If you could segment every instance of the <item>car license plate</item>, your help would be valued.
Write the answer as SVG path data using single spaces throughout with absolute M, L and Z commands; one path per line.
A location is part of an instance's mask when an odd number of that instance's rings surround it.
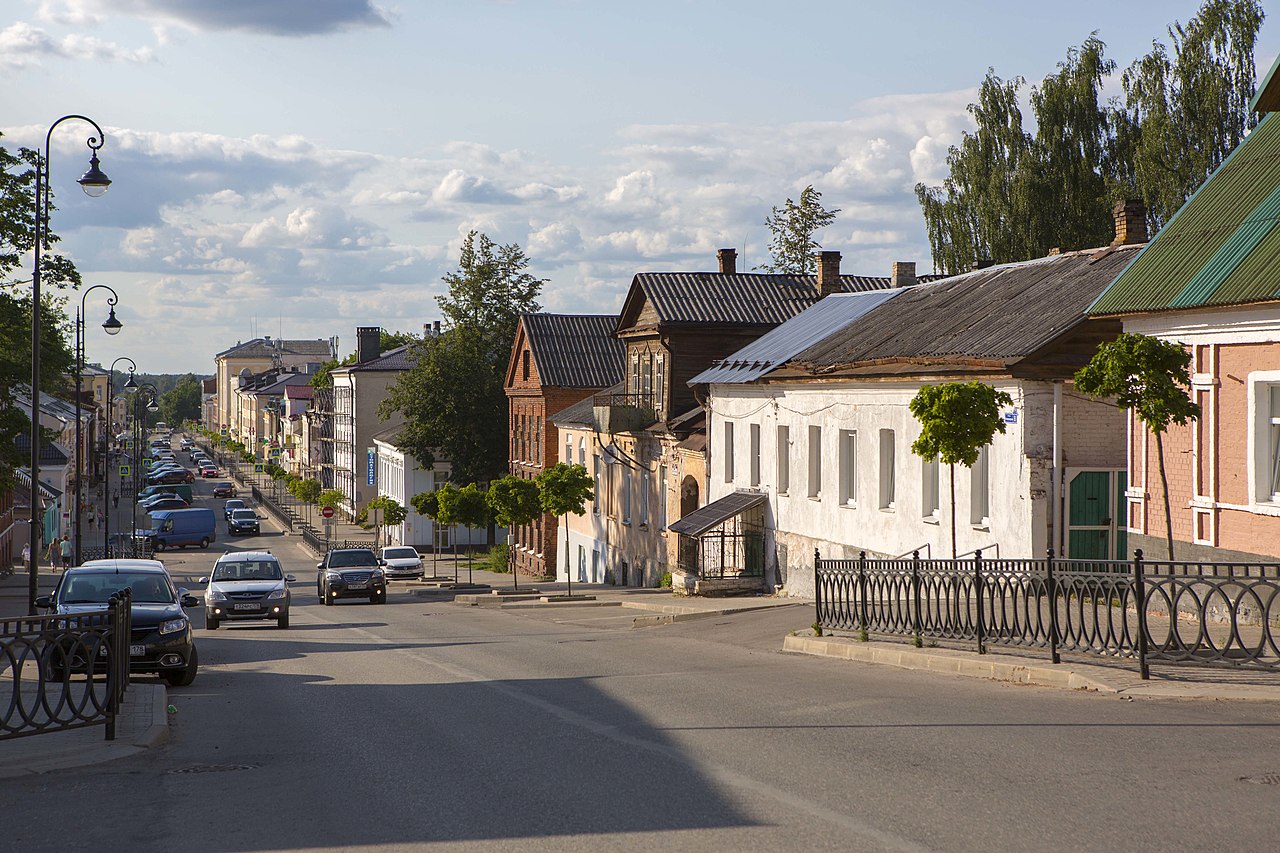
M 234 603 L 234 610 L 255 610 L 260 609 L 260 605 L 252 602 L 246 603 Z
M 366 583 L 352 583 L 348 585 L 348 589 L 354 590 L 367 588 L 368 584 Z
M 145 655 L 145 645 L 139 645 L 130 645 L 130 655 L 133 657 L 140 657 Z

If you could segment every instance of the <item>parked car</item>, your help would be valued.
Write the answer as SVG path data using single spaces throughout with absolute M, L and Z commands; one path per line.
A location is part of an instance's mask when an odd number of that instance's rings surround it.
M 169 510 L 186 509 L 191 505 L 177 495 L 166 497 L 149 499 L 144 509 L 148 513 L 159 510 Z
M 201 464 L 199 470 L 202 477 L 207 479 L 218 476 L 218 469 L 212 462 Z
M 227 498 L 236 496 L 237 491 L 235 485 L 229 482 L 217 482 L 213 484 L 213 497 L 217 498 L 222 497 Z
M 223 510 L 224 514 L 224 520 L 230 520 L 233 511 L 246 508 L 245 500 L 239 499 L 230 499 L 225 501 Z
M 159 552 L 172 547 L 185 547 L 189 545 L 198 545 L 202 548 L 207 548 L 210 543 L 216 540 L 215 518 L 212 510 L 208 508 L 194 507 L 193 508 L 153 511 L 150 516 L 153 520 L 155 526 L 147 532 L 154 551 Z
M 332 606 L 338 598 L 367 597 L 370 603 L 381 604 L 386 603 L 386 578 L 379 560 L 371 548 L 337 549 L 328 551 L 322 561 L 317 564 L 317 592 L 323 604 Z
M 259 519 L 255 511 L 251 509 L 235 509 L 227 521 L 229 534 L 259 535 L 260 531 L 260 524 Z
M 183 483 L 177 483 L 173 484 L 168 484 L 148 486 L 141 490 L 138 496 L 140 501 L 145 498 L 152 497 L 158 494 L 175 494 L 190 503 L 193 501 L 192 485 Z
M 224 620 L 275 620 L 280 628 L 288 628 L 291 598 L 288 583 L 296 580 L 295 576 L 284 574 L 277 558 L 268 552 L 229 552 L 218 559 L 210 576 L 201 578 L 199 582 L 208 584 L 205 595 L 206 628 L 217 630 Z
M 183 437 L 180 441 L 179 446 L 181 450 L 190 450 L 194 445 L 194 441 L 189 437 Z
M 424 571 L 422 559 L 415 548 L 408 546 L 389 546 L 382 548 L 381 557 L 385 576 L 389 579 L 413 579 L 422 578 Z
M 192 684 L 198 669 L 198 657 L 190 622 L 182 608 L 199 606 L 199 601 L 185 590 L 176 589 L 168 573 L 161 567 L 136 565 L 122 566 L 95 565 L 70 568 L 64 572 L 52 594 L 37 598 L 35 604 L 41 611 L 65 614 L 101 610 L 113 594 L 126 587 L 132 591 L 130 651 L 130 672 L 156 673 L 173 687 Z M 52 646 L 48 652 L 48 664 L 55 677 L 61 672 L 82 672 L 105 665 L 105 661 L 86 661 L 85 644 L 75 643 L 69 646 Z
M 194 482 L 194 475 L 190 471 L 183 469 L 170 469 L 157 474 L 148 475 L 147 480 L 148 485 L 179 483 L 190 483 Z

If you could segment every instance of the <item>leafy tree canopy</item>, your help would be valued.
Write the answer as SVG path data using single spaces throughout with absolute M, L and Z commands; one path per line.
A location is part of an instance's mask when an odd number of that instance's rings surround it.
M 438 520 L 439 506 L 439 499 L 436 491 L 417 493 L 411 497 L 410 502 L 417 513 L 434 520 Z
M 1125 333 L 1113 341 L 1102 345 L 1088 364 L 1075 374 L 1075 383 L 1080 390 L 1094 397 L 1114 398 L 1119 407 L 1131 410 L 1154 433 L 1164 433 L 1171 424 L 1185 425 L 1188 421 L 1200 417 L 1200 408 L 1190 397 L 1190 352 L 1180 345 L 1139 334 Z
M 445 275 L 443 279 L 448 288 L 448 293 L 437 298 L 448 327 L 469 330 L 476 338 L 488 362 L 500 370 L 507 364 L 520 315 L 541 310 L 537 299 L 546 280 L 538 278 L 528 272 L 530 261 L 517 243 L 497 245 L 485 234 L 473 230 L 466 236 L 461 250 L 458 269 Z
M 366 509 L 381 509 L 383 513 L 382 525 L 392 527 L 403 523 L 407 517 L 407 509 L 394 498 L 388 495 L 381 495 L 371 500 L 366 506 Z
M 594 499 L 593 481 L 584 466 L 562 462 L 540 472 L 536 478 L 542 510 L 557 517 L 571 513 L 577 515 L 585 513 L 586 502 Z
M 814 252 L 822 247 L 814 238 L 815 233 L 833 222 L 840 209 L 826 210 L 821 203 L 821 193 L 810 184 L 802 191 L 798 202 L 788 198 L 783 206 L 774 208 L 765 223 L 771 235 L 769 245 L 772 262 L 761 267 L 764 271 L 777 274 L 811 274 L 816 270 Z
M 926 459 L 938 458 L 942 463 L 950 465 L 958 463 L 970 467 L 977 461 L 981 448 L 991 443 L 995 434 L 1007 431 L 999 409 L 1012 403 L 1011 395 L 976 380 L 969 383 L 947 383 L 922 387 L 908 407 L 921 426 L 921 433 L 912 446 L 912 453 Z
M 193 374 L 186 374 L 169 391 L 162 393 L 159 399 L 159 418 L 169 424 L 179 424 L 187 420 L 198 420 L 201 415 L 202 384 Z
M 526 525 L 536 520 L 541 513 L 541 507 L 538 485 L 535 481 L 508 475 L 490 483 L 487 495 L 487 500 L 492 511 L 494 520 L 500 525 L 510 528 Z

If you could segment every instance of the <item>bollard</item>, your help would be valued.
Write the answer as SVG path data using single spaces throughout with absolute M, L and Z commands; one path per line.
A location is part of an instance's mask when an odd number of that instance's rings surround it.
M 823 626 L 823 617 L 820 570 L 821 566 L 821 559 L 819 549 L 815 547 L 814 552 L 814 586 L 815 608 L 816 622 L 819 629 Z
M 1058 628 L 1056 608 L 1056 581 L 1054 575 L 1054 568 L 1055 552 L 1053 548 L 1049 548 L 1047 552 L 1047 569 L 1046 576 L 1047 595 L 1049 606 L 1049 634 L 1051 659 L 1054 664 L 1060 664 L 1060 656 L 1058 646 Z
M 1148 645 L 1147 641 L 1145 591 L 1145 583 L 1143 565 L 1143 549 L 1136 549 L 1134 553 L 1133 567 L 1134 573 L 1134 591 L 1137 613 L 1137 650 L 1139 662 L 1140 675 L 1143 680 L 1149 680 L 1149 668 L 1147 660 Z M 1171 613 L 1171 618 L 1176 618 L 1176 614 Z
M 984 623 L 983 592 L 981 571 L 982 559 L 982 552 L 980 548 L 975 551 L 974 566 L 974 592 L 976 604 L 976 626 L 977 650 L 979 654 L 985 654 L 984 635 Z

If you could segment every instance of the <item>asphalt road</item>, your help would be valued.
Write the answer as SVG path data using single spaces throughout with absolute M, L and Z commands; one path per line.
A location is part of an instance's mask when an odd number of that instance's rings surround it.
M 782 655 L 781 635 L 812 620 L 802 607 L 639 629 L 615 609 L 496 612 L 393 593 L 386 606 L 346 601 L 325 609 L 314 596 L 314 560 L 267 522 L 263 537 L 233 541 L 231 547 L 272 547 L 296 576 L 291 629 L 248 623 L 198 633 L 202 671 L 192 687 L 172 690 L 172 741 L 147 754 L 101 766 L 0 783 L 6 848 L 27 851 L 68 849 L 226 851 L 425 848 L 552 850 L 1178 850 L 1272 849 L 1280 832 L 1280 787 L 1239 780 L 1280 773 L 1280 707 L 1258 703 L 1135 701 Z M 208 570 L 226 540 L 207 551 L 164 554 L 181 586 Z

